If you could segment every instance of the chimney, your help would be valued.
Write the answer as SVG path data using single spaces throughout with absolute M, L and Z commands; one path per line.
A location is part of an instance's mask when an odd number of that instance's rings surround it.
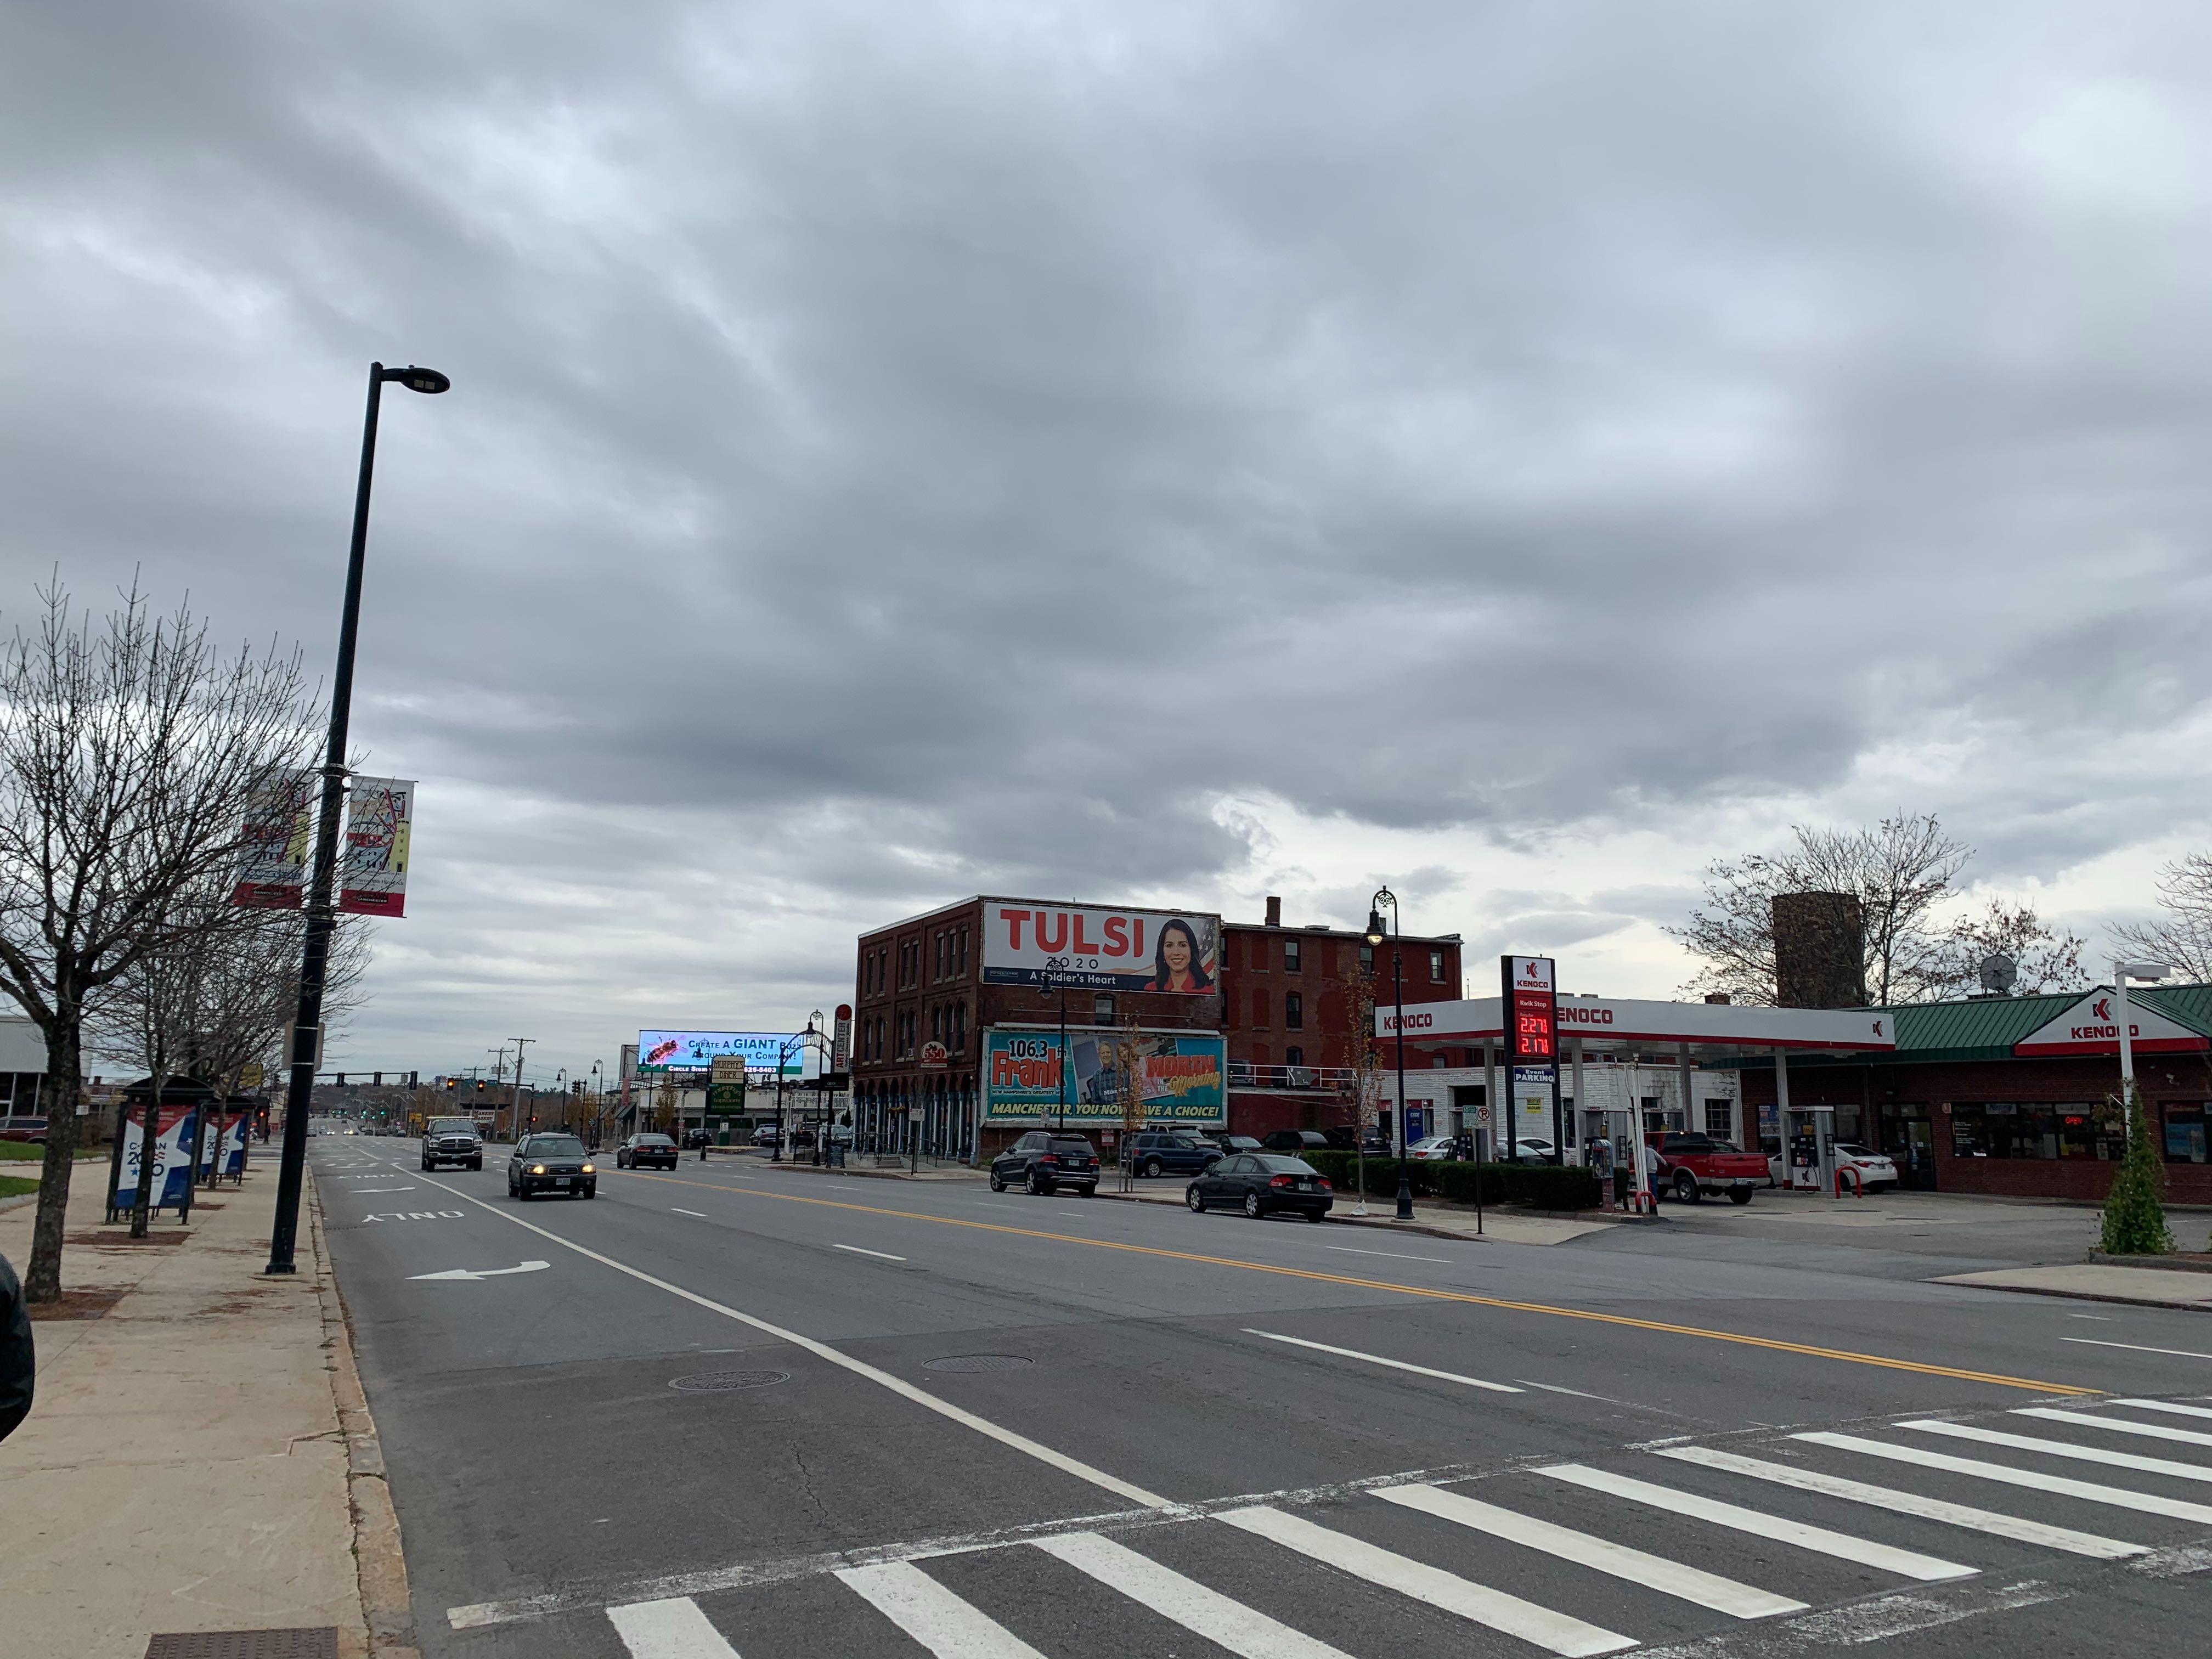
M 1269 927 L 1279 927 L 1281 924 L 1281 898 L 1277 896 L 1268 896 L 1266 900 L 1265 925 Z
M 1707 994 L 1704 1000 L 1707 1005 L 1729 1005 L 1731 1000 L 1730 994 L 1724 992 Z
M 1865 1006 L 1863 908 L 1856 896 L 1836 892 L 1778 894 L 1771 900 L 1771 923 L 1775 950 L 1777 1006 L 1788 1007 L 1830 1008 Z

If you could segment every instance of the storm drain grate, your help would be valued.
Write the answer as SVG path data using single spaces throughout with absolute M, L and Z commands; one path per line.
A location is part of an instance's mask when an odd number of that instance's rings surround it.
M 789 1373 L 768 1370 L 751 1370 L 696 1374 L 672 1379 L 668 1386 L 679 1391 L 699 1392 L 730 1391 L 771 1386 L 788 1380 Z
M 994 1354 L 979 1354 L 933 1358 L 924 1362 L 924 1368 L 937 1371 L 953 1372 L 983 1372 L 1015 1370 L 1031 1364 L 1033 1361 L 1024 1357 Z
M 144 1659 L 337 1659 L 337 1627 L 299 1627 L 281 1629 L 155 1634 L 151 1638 Z

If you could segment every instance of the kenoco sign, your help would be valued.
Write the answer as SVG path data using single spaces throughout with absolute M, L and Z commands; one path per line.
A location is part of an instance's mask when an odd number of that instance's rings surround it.
M 1218 983 L 1219 919 L 1213 915 L 1051 906 L 1027 901 L 986 900 L 984 906 L 982 977 L 988 982 L 1202 995 L 1212 994 Z
M 2045 1054 L 2118 1054 L 2118 1027 L 2115 1016 L 2115 994 L 2106 988 L 2090 994 L 2061 1016 L 2014 1044 L 2014 1054 L 2023 1056 Z M 2137 1001 L 2129 1005 L 2130 1046 L 2138 1053 L 2202 1051 L 2209 1046 L 2206 1038 Z

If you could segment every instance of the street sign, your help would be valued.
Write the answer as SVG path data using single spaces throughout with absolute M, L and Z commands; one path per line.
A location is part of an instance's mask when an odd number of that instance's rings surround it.
M 721 1054 L 714 1056 L 710 1063 L 710 1082 L 716 1085 L 744 1082 L 746 1069 L 745 1058 L 742 1054 Z
M 726 1114 L 743 1112 L 746 1097 L 746 1085 L 741 1077 L 734 1082 L 714 1081 L 709 1084 L 708 1093 L 708 1110 Z

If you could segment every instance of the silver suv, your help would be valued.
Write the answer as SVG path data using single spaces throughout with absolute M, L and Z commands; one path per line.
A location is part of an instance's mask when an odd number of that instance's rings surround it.
M 447 1117 L 432 1119 L 428 1124 L 421 1143 L 422 1170 L 433 1171 L 445 1163 L 456 1164 L 471 1170 L 482 1170 L 484 1148 L 475 1121 L 469 1118 Z

